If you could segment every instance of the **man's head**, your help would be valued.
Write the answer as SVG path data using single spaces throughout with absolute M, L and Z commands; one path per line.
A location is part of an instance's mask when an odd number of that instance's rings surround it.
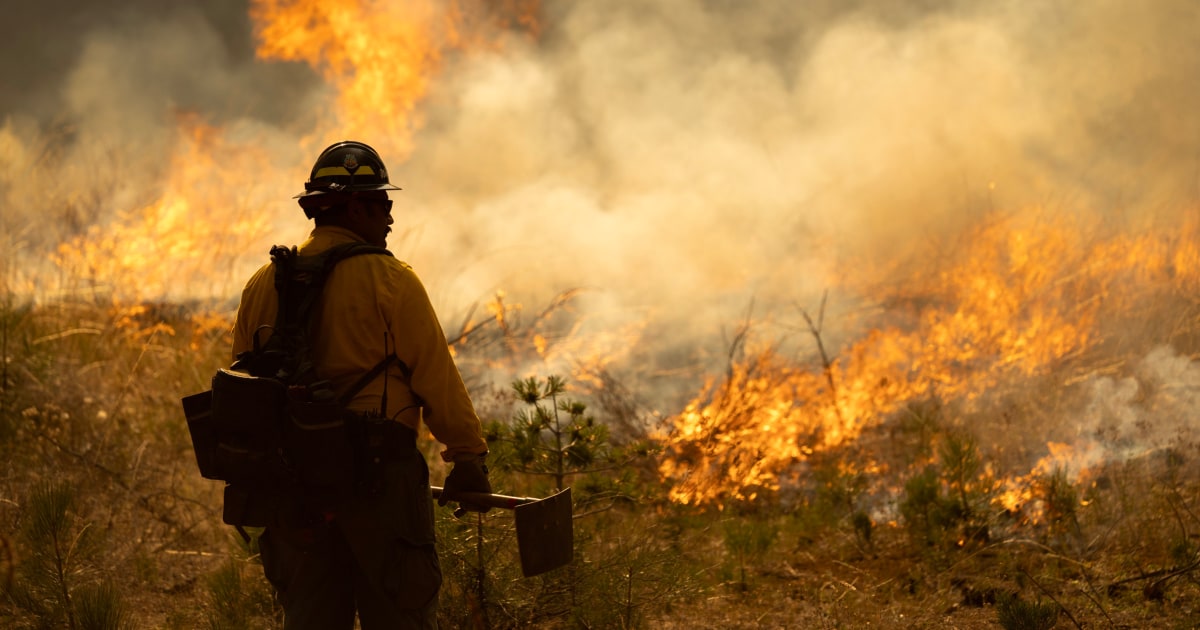
M 372 147 L 358 141 L 341 141 L 326 148 L 317 158 L 303 192 L 295 196 L 308 218 L 314 218 L 327 208 L 339 206 L 357 194 L 381 191 L 386 199 L 386 190 L 401 190 L 389 182 L 387 171 L 379 155 Z

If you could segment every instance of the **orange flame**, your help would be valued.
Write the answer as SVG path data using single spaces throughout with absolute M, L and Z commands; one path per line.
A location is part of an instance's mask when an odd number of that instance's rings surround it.
M 99 291 L 116 302 L 188 297 L 224 297 L 231 291 L 228 278 L 213 270 L 245 253 L 249 246 L 262 238 L 270 226 L 266 213 L 246 201 L 251 187 L 245 181 L 247 174 L 258 173 L 262 164 L 270 163 L 260 151 L 228 139 L 224 131 L 206 124 L 193 115 L 181 115 L 181 128 L 161 198 L 151 204 L 131 211 L 118 211 L 114 221 L 106 225 L 91 225 L 86 233 L 59 245 L 54 261 L 67 276 L 90 286 L 77 286 L 72 289 Z
M 491 29 L 510 21 L 536 32 L 538 3 L 528 0 L 489 4 L 420 0 L 323 2 L 318 0 L 253 0 L 250 11 L 260 43 L 256 52 L 259 58 L 302 61 L 319 71 L 338 93 L 331 126 L 347 137 L 387 136 L 389 153 L 403 159 L 412 151 L 412 133 L 422 125 L 417 104 L 427 95 L 433 76 L 444 64 L 447 50 L 495 46 L 489 38 Z
M 290 179 L 299 189 L 291 164 L 280 164 L 263 150 L 262 138 L 231 135 L 227 129 L 207 124 L 195 115 L 181 114 L 177 140 L 160 198 L 144 207 L 114 209 L 115 218 L 61 244 L 53 259 L 68 280 L 84 286 L 62 287 L 67 291 L 99 290 L 117 300 L 229 297 L 246 270 L 237 265 L 247 256 L 255 262 L 264 260 L 271 224 L 264 199 L 283 200 L 294 190 L 277 188 Z M 372 143 L 387 150 L 390 164 L 411 152 L 411 134 L 420 124 L 418 107 L 449 50 L 494 49 L 499 29 L 513 25 L 536 34 L 538 4 L 531 0 L 512 0 L 496 4 L 421 0 L 321 2 L 302 0 L 253 0 L 250 11 L 260 40 L 259 58 L 303 61 L 322 72 L 336 92 L 336 101 L 318 139 L 354 137 L 379 138 Z M 297 133 L 297 146 L 308 156 L 311 137 Z
M 906 403 L 930 397 L 967 404 L 1000 383 L 1045 374 L 1066 358 L 1080 355 L 1097 340 L 1101 312 L 1135 312 L 1140 296 L 1129 288 L 1144 285 L 1173 292 L 1200 289 L 1200 221 L 1142 235 L 1100 238 L 1095 226 L 1067 217 L 1050 217 L 1033 208 L 974 229 L 959 250 L 939 253 L 940 264 L 926 266 L 885 292 L 884 306 L 891 325 L 873 329 L 843 351 L 842 358 L 823 370 L 793 367 L 770 351 L 760 351 L 734 366 L 722 384 L 711 383 L 675 418 L 660 473 L 674 484 L 672 498 L 682 503 L 713 504 L 747 499 L 763 489 L 778 490 L 782 479 L 810 454 L 850 442 Z M 1015 505 L 1023 499 L 1015 491 L 1006 500 Z M 1051 458 L 1070 456 L 1065 449 L 1056 449 Z

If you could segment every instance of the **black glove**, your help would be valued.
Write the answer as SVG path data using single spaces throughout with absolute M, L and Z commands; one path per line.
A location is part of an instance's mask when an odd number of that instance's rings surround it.
M 484 460 L 484 455 L 455 462 L 451 471 L 444 481 L 442 492 L 438 500 L 438 505 L 443 506 L 449 501 L 458 501 L 463 509 L 483 513 L 489 511 L 491 507 L 473 504 L 459 500 L 456 494 L 464 492 L 470 492 L 488 494 L 492 493 L 491 485 L 488 479 L 488 470 Z

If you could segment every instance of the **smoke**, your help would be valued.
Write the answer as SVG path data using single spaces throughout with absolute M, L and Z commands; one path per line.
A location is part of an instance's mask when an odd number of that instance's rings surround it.
M 221 123 L 244 115 L 285 125 L 307 108 L 301 97 L 319 84 L 304 67 L 292 64 L 264 64 L 256 62 L 245 0 L 217 0 L 192 4 L 155 2 L 151 0 L 49 0 L 5 7 L 6 19 L 0 26 L 6 53 L 0 60 L 6 88 L 0 94 L 0 114 L 32 119 L 44 125 L 66 125 L 77 131 L 100 132 L 107 123 L 109 132 L 123 135 L 134 146 L 148 124 L 170 124 L 171 108 L 192 108 Z
M 910 259 L 995 210 L 1043 204 L 1106 216 L 1155 211 L 1172 220 L 1200 200 L 1200 46 L 1200 6 L 1191 0 L 1050 2 L 931 1 L 913 2 L 618 0 L 600 3 L 547 0 L 538 38 L 511 32 L 497 52 L 460 55 L 439 76 L 424 104 L 414 152 L 401 164 L 384 156 L 400 186 L 394 247 L 425 278 L 439 310 L 449 321 L 499 288 L 533 305 L 566 288 L 583 288 L 588 331 L 641 320 L 654 322 L 642 340 L 653 360 L 723 356 L 725 337 L 748 312 L 761 319 L 795 320 L 800 307 L 812 313 L 828 290 L 831 310 L 846 314 L 870 299 L 844 288 L 847 274 Z M 302 237 L 305 227 L 290 198 L 314 156 L 299 154 L 302 139 L 322 134 L 319 116 L 334 95 L 304 66 L 256 60 L 246 3 L 229 0 L 195 9 L 169 3 L 59 3 L 59 10 L 78 19 L 43 21 L 40 40 L 9 20 L 5 67 L 14 86 L 0 100 L 8 124 L 0 164 L 7 167 L 37 154 L 38 137 L 63 146 L 60 163 L 75 181 L 51 199 L 92 191 L 80 220 L 85 225 L 154 197 L 154 182 L 166 176 L 180 112 L 190 112 L 265 150 L 271 164 L 259 182 L 262 207 L 282 235 Z M 34 185 L 54 188 L 47 178 L 0 179 L 9 208 Z M 116 164 L 118 173 L 90 174 L 98 164 Z M 848 332 L 830 328 L 831 345 Z M 58 225 L 50 245 L 69 235 Z M 47 63 L 16 63 L 27 54 Z
M 1070 457 L 1056 463 L 1073 477 L 1101 463 L 1134 459 L 1182 444 L 1195 444 L 1194 419 L 1200 407 L 1200 367 L 1191 359 L 1165 345 L 1153 349 L 1133 367 L 1131 375 L 1119 378 L 1104 376 L 1091 378 L 1086 386 L 1088 401 L 1084 409 L 1066 425 L 1074 430 L 1067 442 L 1071 446 Z
M 656 312 L 681 344 L 712 338 L 754 309 L 796 319 L 796 308 L 815 309 L 822 291 L 832 289 L 831 305 L 850 308 L 860 297 L 838 292 L 843 275 L 870 260 L 884 265 L 916 256 L 995 209 L 1048 205 L 1103 216 L 1156 211 L 1171 217 L 1196 206 L 1200 157 L 1200 49 L 1191 43 L 1200 26 L 1200 7 L 1187 0 L 1140 4 L 1103 0 L 1067 3 L 976 2 L 883 3 L 753 3 L 627 0 L 607 3 L 548 3 L 545 36 L 536 43 L 510 41 L 503 56 L 468 59 L 451 71 L 428 105 L 428 123 L 399 176 L 405 180 L 404 201 L 426 238 L 410 257 L 441 283 L 443 272 L 453 274 L 450 293 L 469 300 L 496 285 L 536 287 L 587 286 L 620 296 L 605 302 L 621 312 Z
M 139 231 L 150 237 L 152 250 L 131 252 L 135 260 L 154 260 L 154 271 L 176 270 L 171 293 L 146 295 L 142 270 L 124 270 L 131 284 L 104 289 L 127 299 L 174 299 L 210 296 L 214 283 L 203 277 L 184 276 L 185 271 L 227 278 L 218 268 L 237 258 L 225 252 L 211 264 L 186 264 L 169 256 L 180 248 L 167 237 L 153 238 L 166 217 L 143 210 L 167 196 L 195 197 L 184 232 L 210 233 L 209 224 L 223 224 L 234 234 L 243 218 L 231 213 L 262 210 L 264 190 L 277 197 L 282 186 L 293 183 L 284 167 L 307 160 L 296 155 L 296 128 L 312 127 L 312 107 L 322 99 L 323 86 L 307 68 L 294 64 L 262 64 L 255 59 L 246 3 L 224 0 L 199 5 L 147 2 L 54 2 L 16 7 L 0 28 L 7 49 L 3 59 L 6 87 L 0 94 L 0 241 L 6 254 L 0 262 L 0 287 L 36 297 L 76 290 L 57 283 L 63 276 L 51 263 L 60 248 L 79 249 L 78 239 L 88 234 L 105 245 L 100 255 L 113 256 L 111 243 Z M 232 149 L 194 183 L 180 180 L 191 150 L 187 143 L 197 130 L 219 130 L 207 136 Z M 236 187 L 220 168 L 241 168 L 250 153 L 265 156 Z M 206 253 L 223 251 L 223 242 L 207 243 Z M 124 248 L 146 250 L 145 238 Z M 107 277 L 92 264 L 90 273 Z M 233 287 L 223 289 L 232 298 Z
M 10 229 L 22 218 L 41 223 L 39 229 L 23 231 L 32 258 L 94 224 L 104 224 L 120 213 L 151 202 L 161 194 L 184 120 L 225 129 L 227 134 L 270 146 L 283 143 L 294 151 L 294 129 L 299 120 L 311 125 L 307 112 L 320 93 L 320 84 L 307 69 L 291 64 L 262 64 L 255 61 L 245 3 L 223 1 L 194 6 L 171 3 L 135 2 L 56 2 L 54 7 L 16 8 L 18 16 L 4 23 L 6 80 L 11 86 L 0 99 L 0 120 L 6 140 L 0 159 L 7 175 L 0 190 L 7 198 L 6 226 Z M 71 219 L 56 225 L 47 216 L 67 216 Z

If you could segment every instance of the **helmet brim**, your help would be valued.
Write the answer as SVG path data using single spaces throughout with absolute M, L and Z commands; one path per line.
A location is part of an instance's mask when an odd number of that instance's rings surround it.
M 382 184 L 362 185 L 348 187 L 337 190 L 322 189 L 308 190 L 294 196 L 293 199 L 297 199 L 329 194 L 350 194 L 360 192 L 402 190 L 402 188 L 388 183 L 380 183 Z

